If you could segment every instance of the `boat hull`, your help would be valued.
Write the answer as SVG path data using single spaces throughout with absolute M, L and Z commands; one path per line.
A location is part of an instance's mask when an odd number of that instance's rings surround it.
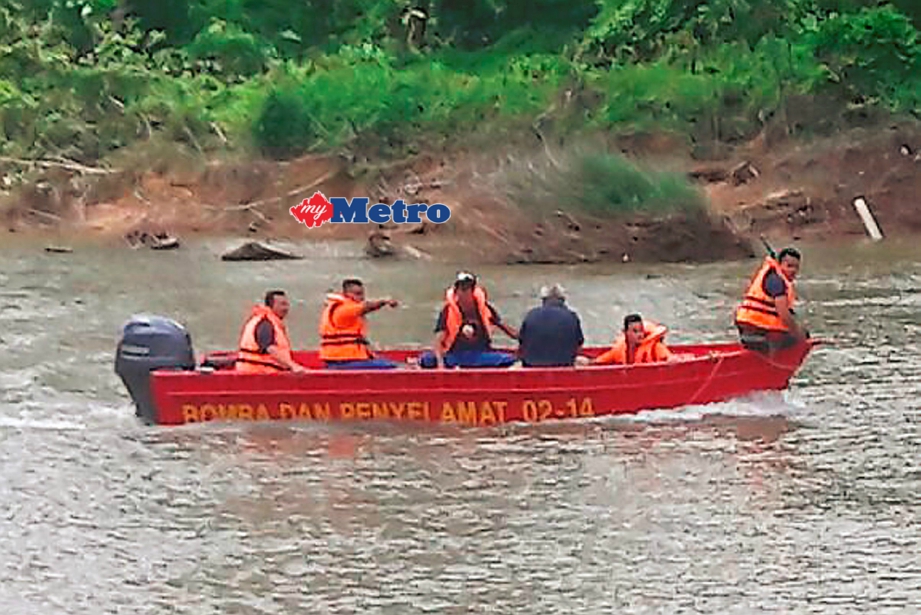
M 718 402 L 760 391 L 785 389 L 815 343 L 808 342 L 769 356 L 741 348 L 738 344 L 675 346 L 672 350 L 682 359 L 673 363 L 625 366 L 596 366 L 560 368 L 429 370 L 412 369 L 347 371 L 315 369 L 302 374 L 240 374 L 230 370 L 156 371 L 151 374 L 151 392 L 156 414 L 154 422 L 165 426 L 215 421 L 290 421 L 335 422 L 389 421 L 489 426 L 515 422 L 538 423 L 554 420 L 579 419 Z M 308 367 L 320 367 L 314 352 L 297 352 L 294 359 Z M 415 355 L 416 351 L 392 351 L 381 354 L 401 362 Z M 586 349 L 585 355 L 598 355 L 604 348 Z

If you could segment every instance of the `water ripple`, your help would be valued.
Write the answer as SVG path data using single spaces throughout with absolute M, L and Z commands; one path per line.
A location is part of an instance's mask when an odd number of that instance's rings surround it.
M 0 600 L 5 613 L 436 613 L 895 613 L 921 612 L 921 416 L 917 399 L 921 396 L 921 256 L 897 262 L 845 257 L 803 272 L 804 315 L 830 345 L 817 350 L 786 392 L 681 410 L 505 430 L 411 430 L 390 426 L 354 428 L 205 426 L 179 430 L 142 427 L 132 418 L 130 402 L 111 369 L 115 335 L 130 312 L 153 311 L 186 318 L 199 348 L 226 345 L 238 334 L 239 318 L 267 283 L 295 288 L 292 334 L 312 344 L 318 298 L 339 276 L 341 249 L 320 245 L 305 251 L 318 257 L 314 268 L 288 262 L 232 267 L 211 261 L 222 246 L 188 247 L 163 266 L 162 255 L 130 252 L 115 263 L 107 253 L 81 249 L 65 260 L 16 252 L 0 257 L 0 321 L 5 352 L 0 355 Z M 586 270 L 543 268 L 485 270 L 501 308 L 511 320 L 531 306 L 534 292 L 549 277 L 565 277 L 591 343 L 606 343 L 626 309 L 641 309 L 676 327 L 675 339 L 722 340 L 732 333 L 728 318 L 748 265 L 677 266 L 649 280 L 642 269 Z M 356 260 L 348 263 L 380 291 L 404 297 L 409 308 L 375 322 L 374 336 L 384 344 L 428 339 L 442 284 L 454 270 L 433 266 L 427 277 L 412 269 Z

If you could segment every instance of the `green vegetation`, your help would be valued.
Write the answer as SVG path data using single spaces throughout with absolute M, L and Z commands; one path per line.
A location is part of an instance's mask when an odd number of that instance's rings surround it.
M 498 190 L 509 196 L 512 202 L 527 204 L 528 208 L 548 213 L 559 210 L 562 204 L 596 215 L 648 213 L 653 214 L 699 213 L 705 208 L 702 196 L 689 182 L 685 174 L 646 167 L 631 161 L 621 155 L 595 148 L 570 147 L 561 156 L 523 160 L 499 173 Z
M 393 154 L 479 131 L 496 133 L 551 122 L 558 128 L 619 131 L 654 128 L 681 131 L 698 142 L 743 140 L 756 135 L 771 117 L 782 118 L 791 132 L 812 127 L 796 118 L 810 99 L 833 105 L 835 113 L 819 113 L 826 124 L 853 108 L 921 115 L 921 2 L 902 0 L 893 4 L 851 0 L 297 0 L 0 0 L 0 155 L 23 157 L 61 156 L 87 163 L 136 142 L 154 139 L 180 142 L 195 150 L 242 149 L 279 157 L 342 148 Z M 605 157 L 584 161 L 579 171 L 591 179 L 603 170 L 623 179 L 624 162 Z M 628 205 L 633 196 L 610 195 Z

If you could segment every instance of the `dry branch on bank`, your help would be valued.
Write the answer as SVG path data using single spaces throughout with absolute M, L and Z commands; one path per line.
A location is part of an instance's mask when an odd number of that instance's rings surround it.
M 121 173 L 122 171 L 118 169 L 110 169 L 95 167 L 91 167 L 74 162 L 64 162 L 48 160 L 31 160 L 0 156 L 0 162 L 4 162 L 24 166 L 36 166 L 44 168 L 60 168 L 86 174 L 107 175 Z

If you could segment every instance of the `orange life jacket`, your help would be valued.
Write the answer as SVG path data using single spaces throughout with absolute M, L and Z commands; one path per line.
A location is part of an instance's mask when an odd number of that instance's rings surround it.
M 612 348 L 596 359 L 596 363 L 603 364 L 615 363 L 624 365 L 629 364 L 639 364 L 660 362 L 668 359 L 669 353 L 663 341 L 667 331 L 666 327 L 651 321 L 643 320 L 643 327 L 646 335 L 635 351 L 631 362 L 628 352 L 625 333 L 621 333 L 614 342 Z
M 260 354 L 255 332 L 257 325 L 265 318 L 272 324 L 274 331 L 274 344 L 286 358 L 291 358 L 291 345 L 285 324 L 270 308 L 264 305 L 257 305 L 253 307 L 251 316 L 244 326 L 241 334 L 235 366 L 236 371 L 247 373 L 273 373 L 288 370 L 287 366 L 276 360 L 271 354 Z
M 789 327 L 782 321 L 776 308 L 776 303 L 774 298 L 768 296 L 763 289 L 763 281 L 769 272 L 774 271 L 786 282 L 786 298 L 789 306 L 792 311 L 795 300 L 795 293 L 793 282 L 784 275 L 778 262 L 770 257 L 766 257 L 764 262 L 753 278 L 735 314 L 735 320 L 737 324 L 745 324 L 762 329 L 772 331 L 788 331 Z
M 455 289 L 452 287 L 447 290 L 445 299 L 446 315 L 446 334 L 442 343 L 442 352 L 449 352 L 461 328 L 465 324 L 463 314 L 457 301 Z M 478 314 L 488 343 L 490 339 L 491 313 L 487 305 L 487 293 L 482 287 L 476 286 L 473 293 Z
M 352 327 L 339 327 L 335 325 L 332 317 L 335 310 L 344 305 L 360 303 L 350 298 L 340 294 L 327 294 L 327 304 L 322 312 L 319 326 L 320 342 L 319 356 L 322 361 L 339 361 L 366 360 L 372 358 L 367 337 L 367 324 L 364 316 L 359 316 Z

